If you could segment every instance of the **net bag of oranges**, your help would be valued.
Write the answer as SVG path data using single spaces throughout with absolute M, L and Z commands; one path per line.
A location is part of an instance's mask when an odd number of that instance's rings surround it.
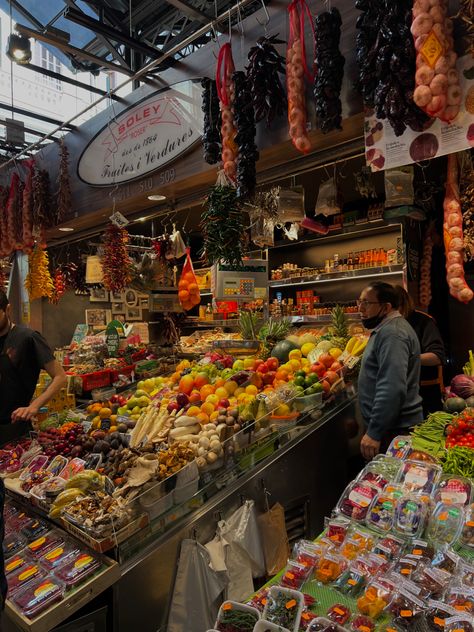
M 201 300 L 199 288 L 190 255 L 190 249 L 186 248 L 186 256 L 178 286 L 178 298 L 184 310 L 187 311 L 200 304 Z

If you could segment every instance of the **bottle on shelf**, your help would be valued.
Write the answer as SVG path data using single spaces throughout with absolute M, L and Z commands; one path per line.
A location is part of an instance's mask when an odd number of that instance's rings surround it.
M 360 259 L 359 252 L 355 252 L 354 259 L 354 268 L 352 269 L 359 269 L 360 265 Z
M 352 270 L 354 269 L 354 265 L 353 261 L 354 257 L 352 252 L 349 252 L 348 258 L 347 260 L 348 270 Z
M 335 253 L 333 257 L 334 272 L 339 272 L 340 270 L 339 254 L 337 253 Z

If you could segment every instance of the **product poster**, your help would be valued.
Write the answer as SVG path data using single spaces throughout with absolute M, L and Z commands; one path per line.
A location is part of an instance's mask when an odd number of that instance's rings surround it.
M 366 161 L 373 171 L 384 170 L 430 159 L 474 147 L 474 62 L 471 55 L 467 55 L 458 59 L 456 67 L 459 73 L 462 98 L 459 114 L 452 123 L 446 123 L 434 117 L 427 128 L 421 132 L 415 132 L 408 127 L 401 136 L 397 137 L 388 121 L 378 119 L 374 116 L 366 116 L 364 128 L 366 153 Z

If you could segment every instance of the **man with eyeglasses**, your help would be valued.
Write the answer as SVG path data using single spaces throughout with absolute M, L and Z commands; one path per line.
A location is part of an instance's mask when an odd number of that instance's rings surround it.
M 390 440 L 399 434 L 407 434 L 410 428 L 423 421 L 422 399 L 419 394 L 420 362 L 420 345 L 414 330 L 398 311 L 399 299 L 396 289 L 388 283 L 375 282 L 363 290 L 357 303 L 362 317 L 362 323 L 371 333 L 362 361 L 358 383 L 359 403 L 366 430 L 360 444 L 361 452 L 365 459 L 370 460 L 381 451 L 385 450 Z

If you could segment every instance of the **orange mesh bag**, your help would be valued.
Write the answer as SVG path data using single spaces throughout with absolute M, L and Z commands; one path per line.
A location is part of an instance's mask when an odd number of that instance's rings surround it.
M 186 258 L 183 267 L 178 285 L 178 298 L 184 310 L 187 311 L 200 304 L 201 300 L 199 287 L 190 256 L 190 248 L 186 248 Z

